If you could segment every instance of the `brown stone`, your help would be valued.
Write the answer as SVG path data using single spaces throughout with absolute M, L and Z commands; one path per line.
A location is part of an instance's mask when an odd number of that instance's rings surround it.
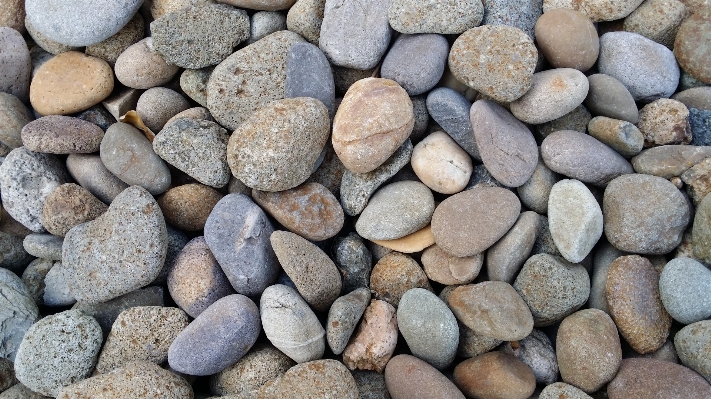
M 265 384 L 254 399 L 291 399 L 332 397 L 342 399 L 358 399 L 358 388 L 352 375 L 342 363 L 331 359 L 325 359 L 307 362 L 297 365 L 288 370 L 285 374 Z
M 536 41 L 544 56 L 554 68 L 572 68 L 582 71 L 590 69 L 596 61 L 599 51 L 599 41 L 597 32 L 595 27 L 588 17 L 580 12 L 568 9 L 553 9 L 543 14 L 537 21 L 535 25 L 535 33 Z
M 711 157 L 711 146 L 671 145 L 653 147 L 645 150 L 631 160 L 633 167 L 637 173 L 655 175 L 667 179 L 677 176 L 681 176 L 685 171 L 707 158 Z
M 692 137 L 691 129 L 688 121 L 689 111 L 687 107 L 682 103 L 676 100 L 662 98 L 646 105 L 639 111 L 639 120 L 637 125 L 644 137 L 646 146 L 674 144 L 687 144 L 691 141 Z
M 699 375 L 687 367 L 660 360 L 640 358 L 636 359 L 627 359 L 623 360 L 618 372 L 614 379 L 608 384 L 607 394 L 610 399 L 667 399 L 672 398 L 699 399 L 711 397 L 711 386 Z
M 260 388 L 268 382 L 282 375 L 296 364 L 293 360 L 270 344 L 255 344 L 245 356 L 229 367 L 210 378 L 210 386 L 213 393 L 224 396 L 233 395 L 242 395 L 252 398 L 256 397 Z
M 58 154 L 83 153 L 91 153 L 99 151 L 100 144 L 104 134 L 103 130 L 97 125 L 77 118 L 58 115 L 50 115 L 28 123 L 22 129 L 21 134 L 23 145 L 31 151 Z
M 677 33 L 674 43 L 674 55 L 681 68 L 697 80 L 707 84 L 711 84 L 711 71 L 708 67 L 711 62 L 711 9 L 708 6 L 695 9 L 693 14 L 683 21 Z
M 112 93 L 114 86 L 114 77 L 111 67 L 103 60 L 74 51 L 70 51 L 53 57 L 41 66 L 34 75 L 30 87 L 30 101 L 35 111 L 42 115 L 48 115 L 57 114 L 64 115 L 83 111 L 99 103 Z
M 413 233 L 398 239 L 388 240 L 372 240 L 372 242 L 388 249 L 403 253 L 414 253 L 419 252 L 435 244 L 434 236 L 431 231 L 431 227 L 429 225 Z
M 637 33 L 663 45 L 670 49 L 673 49 L 675 38 L 682 22 L 688 15 L 689 11 L 683 2 L 676 0 L 650 0 L 644 2 L 629 15 L 625 18 L 623 26 L 625 31 Z
M 480 254 L 468 257 L 456 257 L 449 254 L 435 244 L 424 251 L 421 258 L 421 261 L 428 278 L 439 283 L 447 285 L 467 284 L 472 282 L 478 276 L 483 264 L 484 256 Z
M 25 29 L 24 21 L 25 15 L 24 0 L 0 0 L 0 7 L 3 11 L 0 15 L 0 26 L 10 27 L 22 33 Z
M 396 307 L 404 293 L 412 288 L 423 288 L 433 291 L 425 273 L 416 261 L 409 256 L 396 252 L 391 252 L 379 260 L 374 267 L 370 276 L 370 287 L 374 294 L 375 298 L 387 302 Z
M 611 315 L 621 334 L 637 353 L 644 354 L 654 352 L 664 344 L 668 336 L 672 321 L 671 317 L 664 308 L 660 298 L 659 289 L 659 275 L 649 260 L 637 255 L 630 255 L 617 258 L 610 266 L 606 285 L 606 297 Z
M 47 231 L 57 236 L 64 237 L 71 228 L 82 223 L 90 221 L 95 219 L 106 211 L 109 208 L 88 191 L 79 185 L 72 183 L 68 183 L 60 186 L 53 190 L 47 197 L 45 201 L 42 213 L 42 222 Z
M 191 183 L 169 189 L 157 200 L 167 222 L 180 229 L 191 231 L 201 231 L 205 226 L 206 221 L 212 210 L 219 200 L 224 196 L 212 188 L 198 183 Z
M 404 89 L 393 80 L 378 78 L 367 78 L 355 82 L 347 91 L 333 119 L 333 131 L 332 140 L 334 149 L 346 168 L 355 173 L 366 173 L 375 169 L 386 161 L 410 135 L 414 126 L 414 114 L 412 102 Z
M 710 191 L 711 193 L 711 159 L 705 158 L 681 174 L 681 179 L 686 185 L 686 190 L 696 207 Z
M 513 355 L 496 351 L 483 354 L 464 361 L 457 365 L 454 370 L 454 382 L 467 396 L 471 397 L 489 399 L 528 399 L 536 388 L 536 380 L 533 371 L 524 363 Z
M 349 369 L 372 370 L 382 373 L 395 350 L 398 338 L 398 328 L 395 308 L 388 303 L 380 300 L 373 300 L 364 312 L 360 325 L 343 352 L 343 361 Z
M 389 362 L 385 370 L 385 381 L 388 392 L 393 399 L 466 399 L 459 389 L 451 381 L 435 368 L 424 361 L 410 355 L 403 354 L 395 357 Z

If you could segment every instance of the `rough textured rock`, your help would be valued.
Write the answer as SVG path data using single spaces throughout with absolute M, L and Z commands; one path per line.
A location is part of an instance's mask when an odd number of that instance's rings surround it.
M 388 19 L 393 29 L 401 33 L 410 34 L 424 33 L 459 34 L 480 24 L 484 14 L 484 8 L 481 1 L 461 1 L 457 0 L 447 4 L 442 4 L 437 7 L 430 7 L 426 4 L 413 2 L 406 0 L 392 0 L 388 12 Z
M 673 49 L 676 36 L 682 22 L 688 15 L 690 11 L 687 7 L 684 2 L 673 0 L 654 0 L 643 3 L 629 15 L 625 18 L 623 26 L 624 30 L 637 33 L 665 46 L 670 49 Z
M 216 374 L 210 378 L 210 387 L 212 392 L 218 395 L 228 396 L 233 395 L 251 398 L 256 398 L 260 388 L 269 381 L 282 375 L 296 364 L 290 358 L 269 344 L 262 344 L 256 343 L 247 354 L 235 363 L 224 370 Z
M 332 352 L 336 355 L 340 355 L 346 347 L 357 325 L 370 302 L 371 294 L 367 288 L 361 287 L 337 299 L 329 309 L 326 326 L 327 343 Z
M 128 23 L 115 34 L 104 40 L 98 43 L 87 46 L 85 52 L 88 55 L 102 59 L 108 63 L 113 67 L 121 53 L 127 48 L 137 42 L 144 38 L 145 30 L 145 22 L 140 13 L 136 13 Z
M 4 69 L 0 77 L 0 92 L 11 94 L 26 102 L 30 85 L 31 59 L 29 50 L 20 33 L 12 28 L 0 26 L 0 66 Z
M 325 397 L 333 395 L 334 397 L 346 399 L 355 399 L 359 397 L 357 385 L 351 374 L 343 364 L 335 360 L 329 359 L 312 361 L 292 367 L 286 373 L 265 385 L 259 392 L 259 398 L 270 399 L 294 399 L 312 397 Z
M 416 96 L 427 92 L 434 87 L 443 75 L 449 48 L 448 44 L 444 36 L 435 34 L 420 34 L 418 35 L 402 35 L 397 38 L 383 60 L 381 68 L 381 76 L 395 81 L 403 87 L 409 95 Z
M 3 344 L 0 348 L 0 356 L 14 361 L 18 349 L 26 332 L 37 320 L 39 316 L 39 311 L 31 293 L 20 278 L 9 270 L 2 268 L 0 272 L 0 305 L 0 323 L 4 326 L 0 330 L 0 338 Z
M 592 397 L 588 395 L 583 391 L 569 384 L 561 382 L 557 382 L 546 386 L 541 392 L 538 397 L 538 399 L 557 399 L 561 398 L 572 399 L 592 399 Z
M 373 257 L 360 236 L 352 232 L 345 237 L 337 238 L 332 248 L 333 260 L 342 276 L 343 293 L 347 293 L 361 287 L 369 288 L 370 282 L 370 275 L 373 262 Z
M 684 104 L 676 100 L 663 98 L 646 105 L 639 111 L 639 120 L 637 124 L 645 139 L 645 146 L 676 144 L 688 144 L 692 138 L 692 134 L 688 119 L 689 115 L 689 110 Z
M 373 300 L 365 310 L 361 323 L 343 353 L 343 361 L 349 369 L 372 370 L 379 372 L 383 371 L 395 351 L 398 338 L 398 323 L 395 308 L 388 303 L 380 300 Z
M 0 125 L 0 140 L 3 144 L 12 148 L 16 148 L 23 145 L 21 137 L 21 128 L 34 119 L 32 114 L 22 102 L 15 96 L 4 92 L 0 92 L 0 121 L 3 121 Z
M 370 288 L 374 293 L 375 298 L 387 302 L 396 307 L 404 293 L 413 288 L 423 288 L 432 290 L 426 275 L 417 262 L 410 256 L 394 251 L 382 257 L 373 268 L 370 278 Z
M 668 262 L 662 271 L 659 282 L 660 297 L 665 309 L 675 320 L 683 324 L 691 324 L 709 318 L 711 314 L 711 298 L 704 294 L 711 289 L 711 272 L 704 265 L 697 261 L 689 258 L 675 258 Z
M 92 123 L 76 118 L 57 115 L 53 115 L 40 118 L 25 125 L 22 129 L 21 134 L 23 144 L 29 151 L 57 154 L 82 153 L 90 153 L 98 151 L 103 136 L 103 132 L 100 127 Z
M 384 373 L 387 389 L 393 399 L 422 399 L 426 398 L 437 399 L 464 399 L 464 396 L 454 383 L 436 369 L 424 361 L 410 355 L 404 354 L 393 357 L 388 364 Z
M 710 341 L 709 334 L 711 330 L 711 321 L 707 320 L 703 320 L 687 326 L 680 330 L 674 337 L 674 345 L 680 360 L 686 366 L 699 373 L 707 382 L 711 380 L 711 363 L 709 360 L 709 345 Z
M 42 223 L 49 233 L 60 237 L 64 237 L 68 233 L 70 229 L 82 223 L 94 220 L 105 212 L 108 208 L 105 204 L 92 195 L 89 191 L 78 185 L 73 183 L 66 183 L 56 188 L 49 194 L 45 200 L 42 213 Z
M 577 2 L 572 0 L 544 0 L 543 5 L 543 11 L 547 12 L 551 10 L 560 8 L 576 10 L 588 16 L 594 22 L 607 21 L 611 21 L 623 18 L 628 15 L 643 2 L 640 0 L 628 0 L 621 2 L 616 2 L 609 0 L 586 0 Z

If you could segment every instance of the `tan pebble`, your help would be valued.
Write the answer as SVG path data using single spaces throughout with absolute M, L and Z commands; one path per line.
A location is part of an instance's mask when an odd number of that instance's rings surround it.
M 470 283 L 478 276 L 483 264 L 484 254 L 479 254 L 468 257 L 456 257 L 449 254 L 436 245 L 433 245 L 425 250 L 422 255 L 421 259 L 425 272 L 429 279 L 445 285 L 466 284 Z
M 514 356 L 500 352 L 494 351 L 463 361 L 454 368 L 454 383 L 468 396 L 477 398 L 496 399 L 528 399 L 534 391 L 536 386 L 535 376 L 532 370 L 524 363 Z
M 167 222 L 180 229 L 191 231 L 199 231 L 204 228 L 206 221 L 212 210 L 219 200 L 224 196 L 212 188 L 201 184 L 192 183 L 168 189 L 165 194 L 158 199 L 158 203 Z
M 554 68 L 571 68 L 583 71 L 590 69 L 597 59 L 599 51 L 599 41 L 596 28 L 587 16 L 577 11 L 566 9 L 555 9 L 547 12 L 538 19 L 535 26 L 535 32 L 536 42 L 546 58 Z
M 256 396 L 260 388 L 269 381 L 282 375 L 297 363 L 271 345 L 267 344 L 256 344 L 247 354 L 234 364 L 210 378 L 211 391 L 216 394 L 224 396 L 229 395 L 241 395 L 252 398 Z
M 462 191 L 466 186 L 473 171 L 472 161 L 468 154 L 446 133 L 439 131 L 429 135 L 414 147 L 411 161 L 413 169 L 422 182 L 434 191 L 445 194 L 452 194 Z
M 388 364 L 384 372 L 386 386 L 390 396 L 394 399 L 465 399 L 464 395 L 459 390 L 449 379 L 435 368 L 419 358 L 406 354 L 402 354 L 394 357 Z
M 398 338 L 398 327 L 395 307 L 386 302 L 374 299 L 364 312 L 361 324 L 343 353 L 343 361 L 349 369 L 372 370 L 382 373 L 395 350 Z
M 611 147 L 623 156 L 627 158 L 635 156 L 643 149 L 644 141 L 644 135 L 636 126 L 629 122 L 617 119 L 614 119 L 602 116 L 598 116 L 590 120 L 588 124 L 588 131 L 590 135 Z
M 64 237 L 71 228 L 82 223 L 93 220 L 104 213 L 109 207 L 100 201 L 86 189 L 74 183 L 68 183 L 60 186 L 53 190 L 47 197 L 45 201 L 42 213 L 42 222 L 47 231 L 57 236 Z
M 398 252 L 391 252 L 381 258 L 376 264 L 371 272 L 370 281 L 370 287 L 376 299 L 382 300 L 387 302 L 394 306 L 397 306 L 403 294 L 411 288 L 423 288 L 433 291 L 425 273 L 416 261 L 409 256 Z
M 403 253 L 414 253 L 419 252 L 435 243 L 431 228 L 429 225 L 418 231 L 401 238 L 392 240 L 372 240 L 373 243 L 391 250 Z
M 119 81 L 126 86 L 137 89 L 147 89 L 164 84 L 171 80 L 178 71 L 179 67 L 167 64 L 164 58 L 157 52 L 153 49 L 152 38 L 148 37 L 128 47 L 116 60 L 115 69 L 116 76 Z

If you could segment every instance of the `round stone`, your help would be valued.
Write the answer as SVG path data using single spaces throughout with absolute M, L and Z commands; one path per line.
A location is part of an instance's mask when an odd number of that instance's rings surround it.
M 512 102 L 510 106 L 512 114 L 521 121 L 532 124 L 541 124 L 561 117 L 572 111 L 582 103 L 587 96 L 589 87 L 587 77 L 577 69 L 567 68 L 558 68 L 537 73 L 533 75 L 530 89 L 519 98 Z
M 136 112 L 146 126 L 154 132 L 160 132 L 163 128 L 167 121 L 177 114 L 188 109 L 190 106 L 189 102 L 181 95 L 173 90 L 163 87 L 155 87 L 147 90 L 141 94 L 136 105 Z
M 572 399 L 592 399 L 592 397 L 588 395 L 583 391 L 569 384 L 561 382 L 557 382 L 546 386 L 541 392 L 538 397 L 538 399 L 557 399 L 561 398 Z
M 548 212 L 549 228 L 554 242 L 563 257 L 571 263 L 580 263 L 591 251 L 603 233 L 603 215 L 597 200 L 586 186 L 578 180 L 561 180 L 552 187 L 549 198 Z
M 11 94 L 26 102 L 30 85 L 31 61 L 29 49 L 22 36 L 18 31 L 0 24 L 0 68 L 2 68 L 2 73 L 0 73 L 0 92 Z
M 645 140 L 645 146 L 677 144 L 688 144 L 692 138 L 692 132 L 689 123 L 689 109 L 682 103 L 676 100 L 663 98 L 645 105 L 639 112 L 639 120 L 637 124 Z
M 711 314 L 711 299 L 706 294 L 711 288 L 711 271 L 698 261 L 688 258 L 675 258 L 668 262 L 661 273 L 659 283 L 660 296 L 665 309 L 675 320 L 683 324 L 691 324 L 709 318 Z
M 297 0 L 288 12 L 286 21 L 287 29 L 300 35 L 312 44 L 318 46 L 320 35 L 320 31 L 325 5 L 325 0 Z
M 204 229 L 207 220 L 212 210 L 219 200 L 224 196 L 212 188 L 200 184 L 192 183 L 168 189 L 157 201 L 167 222 L 180 229 L 188 231 L 199 231 Z
M 374 294 L 375 298 L 387 302 L 393 306 L 397 307 L 404 293 L 413 288 L 424 288 L 431 291 L 431 287 L 425 273 L 416 261 L 408 255 L 393 251 L 382 257 L 375 265 L 370 276 L 370 289 Z
M 77 118 L 58 115 L 53 115 L 40 118 L 25 125 L 22 129 L 21 134 L 23 145 L 31 151 L 56 154 L 85 153 L 97 152 L 104 134 L 103 130 L 97 125 Z
M 588 123 L 588 134 L 614 149 L 623 156 L 627 158 L 635 156 L 642 150 L 644 143 L 644 136 L 640 130 L 634 125 L 628 121 L 610 118 L 603 116 L 597 116 Z
M 708 398 L 711 393 L 711 386 L 700 376 L 688 368 L 669 362 L 653 359 L 624 359 L 616 376 L 608 385 L 607 392 L 609 399 L 668 398 L 677 396 L 692 399 Z
M 467 396 L 477 398 L 506 399 L 528 399 L 535 390 L 536 382 L 534 373 L 526 364 L 514 356 L 500 352 L 494 351 L 461 362 L 454 368 L 454 382 Z
M 482 21 L 482 25 L 509 25 L 520 29 L 525 32 L 528 36 L 535 40 L 534 33 L 534 29 L 536 22 L 542 15 L 542 0 L 487 0 L 482 2 L 484 3 L 484 16 Z
M 66 183 L 56 188 L 49 194 L 45 200 L 42 213 L 42 223 L 48 232 L 56 236 L 63 237 L 68 233 L 70 229 L 82 223 L 94 220 L 105 212 L 108 208 L 104 203 L 100 201 L 87 190 L 77 184 L 71 183 Z
M 229 367 L 210 378 L 210 388 L 213 393 L 224 396 L 241 395 L 256 397 L 260 388 L 269 381 L 282 375 L 296 364 L 291 359 L 274 347 L 268 344 L 262 344 L 256 343 L 245 356 Z
M 390 4 L 388 15 L 389 22 L 393 29 L 403 34 L 431 33 L 448 34 L 460 34 L 469 29 L 480 25 L 484 14 L 484 7 L 481 1 L 470 1 L 456 0 L 446 4 L 440 4 L 436 7 L 430 7 L 426 4 L 410 0 L 393 0 Z
M 162 55 L 154 49 L 153 40 L 150 36 L 130 46 L 120 54 L 116 61 L 114 69 L 117 79 L 125 86 L 136 89 L 147 89 L 165 84 L 171 80 L 179 70 L 179 67 L 166 62 Z
M 424 361 L 410 355 L 404 354 L 393 357 L 388 363 L 384 373 L 387 390 L 392 399 L 407 399 L 421 397 L 436 399 L 464 399 L 464 396 L 454 383 L 436 369 Z
M 66 166 L 69 173 L 74 180 L 104 203 L 110 204 L 128 185 L 121 180 L 109 171 L 103 163 L 99 155 L 81 154 L 71 154 L 67 157 Z
M 312 398 L 333 396 L 342 399 L 359 399 L 358 388 L 354 379 L 349 370 L 340 361 L 329 359 L 312 361 L 294 366 L 281 376 L 262 388 L 259 392 L 259 398 L 270 399 L 277 399 L 290 397 L 299 398 Z
M 709 349 L 711 342 L 711 320 L 704 320 L 688 325 L 677 332 L 674 338 L 674 345 L 680 360 L 685 365 L 698 373 L 705 378 L 707 382 L 711 380 L 711 359 L 709 356 Z
M 34 119 L 32 115 L 25 105 L 15 96 L 4 92 L 0 92 L 0 142 L 5 145 L 11 148 L 16 148 L 23 145 L 21 137 L 21 129 L 28 123 Z
M 447 285 L 457 285 L 470 283 L 478 276 L 483 264 L 484 254 L 479 254 L 469 257 L 456 257 L 447 253 L 435 244 L 426 249 L 422 254 L 421 261 L 425 272 L 430 280 Z
M 674 43 L 674 54 L 681 68 L 696 79 L 707 84 L 711 83 L 711 75 L 707 69 L 708 62 L 711 62 L 711 50 L 708 45 L 708 41 L 711 37 L 711 13 L 708 8 L 704 7 L 699 9 L 690 16 L 684 19 L 676 35 Z
M 608 75 L 598 73 L 588 76 L 589 89 L 588 94 L 584 102 L 585 107 L 594 115 L 598 115 L 621 120 L 627 121 L 633 124 L 638 122 L 638 110 L 634 99 L 625 85 L 615 78 Z
M 343 361 L 349 369 L 373 370 L 381 374 L 395 351 L 398 339 L 398 323 L 395 308 L 389 303 L 379 300 L 372 300 L 365 310 L 360 326 L 346 347 L 343 353 Z
M 368 288 L 361 287 L 337 299 L 329 309 L 326 326 L 327 343 L 334 354 L 339 355 L 343 352 L 366 309 L 370 302 L 371 294 Z
M 535 27 L 536 41 L 546 59 L 555 68 L 572 68 L 581 71 L 586 71 L 592 67 L 597 59 L 599 51 L 599 41 L 596 28 L 587 16 L 577 11 L 568 9 L 553 9 L 543 14 L 537 21 Z
M 434 34 L 420 34 L 416 35 L 399 35 L 384 58 L 381 68 L 381 77 L 395 81 L 411 96 L 422 94 L 433 88 L 441 78 L 443 74 L 449 49 L 445 36 Z

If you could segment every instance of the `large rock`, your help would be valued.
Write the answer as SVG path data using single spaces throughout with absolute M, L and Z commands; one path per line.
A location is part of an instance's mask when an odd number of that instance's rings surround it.
M 293 367 L 283 375 L 278 377 L 260 389 L 258 397 L 265 399 L 289 399 L 331 397 L 342 399 L 359 399 L 359 394 L 356 382 L 350 372 L 341 362 L 331 359 L 310 361 Z
M 709 53 L 708 40 L 711 36 L 711 13 L 707 7 L 699 8 L 681 23 L 674 42 L 674 54 L 681 68 L 697 80 L 707 84 L 711 83 L 711 75 L 707 69 L 709 58 Z

